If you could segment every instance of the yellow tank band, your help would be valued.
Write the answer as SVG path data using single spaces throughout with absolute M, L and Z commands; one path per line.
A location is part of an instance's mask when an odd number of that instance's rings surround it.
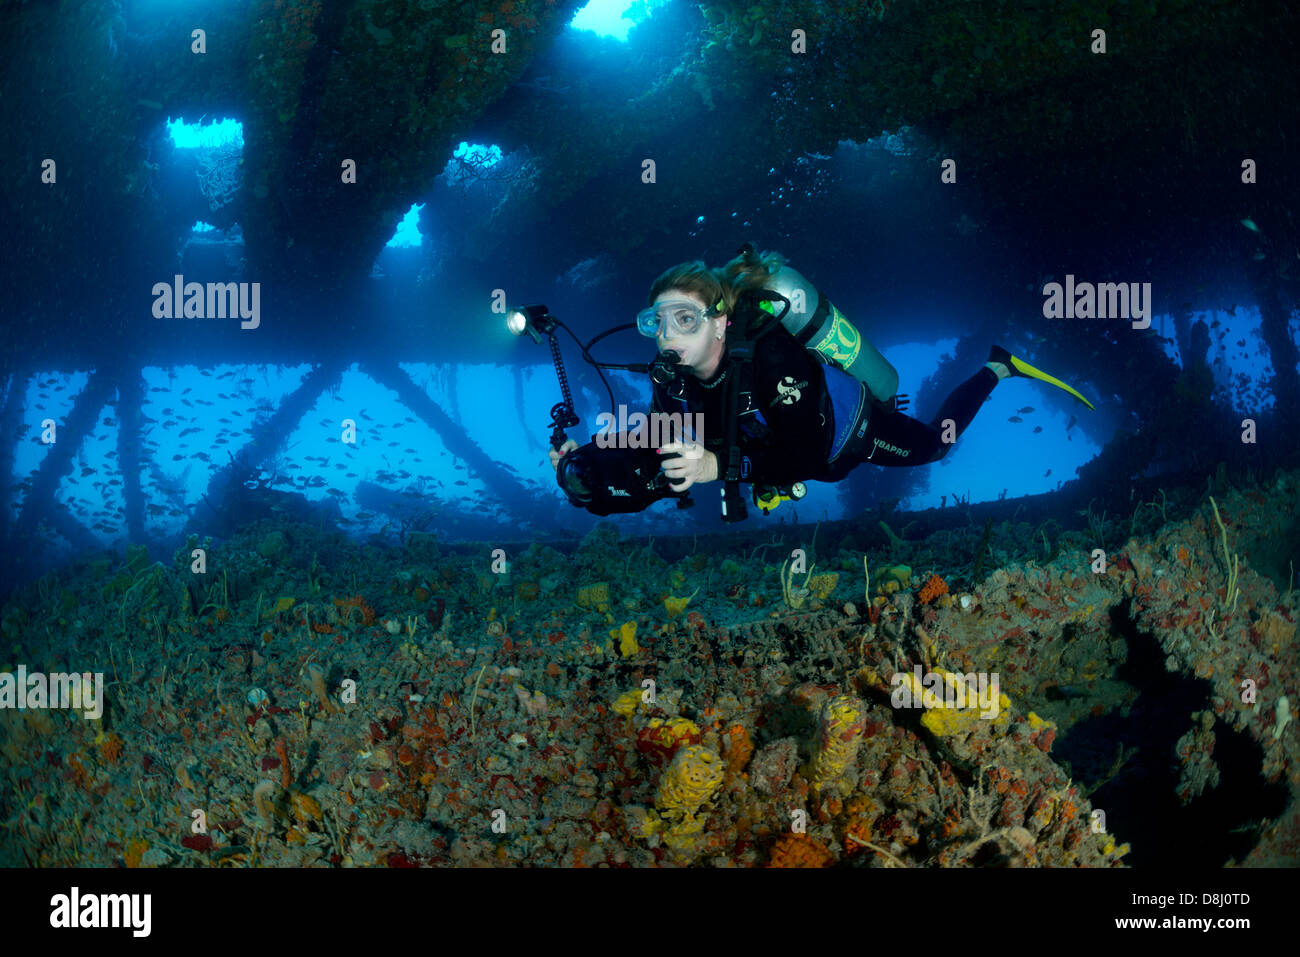
M 861 349 L 861 334 L 834 305 L 830 303 L 830 308 L 832 320 L 824 335 L 812 347 L 832 364 L 842 369 L 847 369 L 857 358 Z

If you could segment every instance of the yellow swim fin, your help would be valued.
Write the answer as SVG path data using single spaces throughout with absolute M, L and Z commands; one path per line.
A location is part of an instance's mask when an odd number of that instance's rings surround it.
M 1095 410 L 1095 406 L 1073 387 L 1025 362 L 1001 347 L 996 345 L 991 347 L 989 361 L 1000 363 L 1008 368 L 1013 375 L 1038 379 L 1066 391 L 1083 403 L 1090 409 Z

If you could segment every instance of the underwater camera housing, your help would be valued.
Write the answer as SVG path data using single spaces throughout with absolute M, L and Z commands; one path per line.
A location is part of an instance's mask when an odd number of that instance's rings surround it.
M 660 471 L 660 455 L 652 449 L 602 447 L 594 441 L 562 456 L 556 470 L 557 481 L 571 503 L 599 516 L 639 511 L 665 497 L 677 497 L 679 509 L 693 505 L 689 489 L 675 493 L 667 476 Z M 652 364 L 599 362 L 589 351 L 597 342 L 620 331 L 636 328 L 636 322 L 615 326 L 583 344 L 564 323 L 552 315 L 544 304 L 534 304 L 507 311 L 507 328 L 515 335 L 528 334 L 537 344 L 546 336 L 563 399 L 552 408 L 550 447 L 558 452 L 567 437 L 564 430 L 579 424 L 555 331 L 561 328 L 580 345 L 583 359 L 595 369 L 609 393 L 611 410 L 615 407 L 612 389 L 602 370 L 612 369 L 652 375 L 656 382 L 672 382 L 680 373 L 677 354 L 666 350 Z
M 675 492 L 668 478 L 660 469 L 660 455 L 654 449 L 601 447 L 594 441 L 562 456 L 557 467 L 557 481 L 571 503 L 599 516 L 640 511 L 659 500 L 668 497 L 679 498 L 679 508 L 690 504 L 689 491 Z

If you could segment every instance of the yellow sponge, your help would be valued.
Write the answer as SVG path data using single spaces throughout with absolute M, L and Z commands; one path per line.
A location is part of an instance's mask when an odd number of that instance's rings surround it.
M 608 582 L 600 582 L 587 586 L 580 587 L 577 593 L 576 602 L 580 607 L 594 610 L 600 612 L 608 611 L 610 600 Z
M 618 628 L 609 630 L 610 638 L 617 642 L 620 655 L 625 658 L 634 656 L 640 653 L 640 648 L 635 638 L 637 629 L 636 621 L 628 621 Z
M 670 618 L 675 618 L 681 615 L 689 604 L 691 600 L 700 589 L 698 587 L 691 595 L 683 597 L 679 597 L 664 595 L 664 603 L 667 613 Z
M 942 695 L 951 701 L 942 701 L 937 693 L 924 688 L 909 671 L 903 673 L 915 700 L 923 702 L 927 708 L 921 719 L 922 725 L 933 734 L 940 737 L 951 736 L 966 736 L 983 720 L 989 720 L 999 727 L 1005 726 L 1009 719 L 1010 699 L 1004 694 L 999 693 L 996 716 L 990 719 L 983 716 L 983 712 L 974 696 L 976 691 L 963 681 L 962 676 L 936 668 L 947 687 Z M 959 701 L 963 706 L 955 707 L 951 704 Z
M 1053 723 L 1040 717 L 1034 711 L 1029 711 L 1026 716 L 1029 722 L 1031 729 L 1035 731 L 1041 730 L 1045 728 L 1054 727 Z
M 711 798 L 723 781 L 725 766 L 718 754 L 707 747 L 697 745 L 681 748 L 660 780 L 656 798 L 656 806 L 665 819 L 678 820 L 692 815 Z
M 844 775 L 856 757 L 865 728 L 865 707 L 860 699 L 844 695 L 827 700 L 822 709 L 817 743 L 810 774 L 810 783 L 819 790 Z
M 623 693 L 614 701 L 613 710 L 624 717 L 631 718 L 637 711 L 642 703 L 643 690 L 638 688 Z
M 824 600 L 828 598 L 834 590 L 837 584 L 839 575 L 835 571 L 812 576 L 807 579 L 806 586 L 816 598 Z

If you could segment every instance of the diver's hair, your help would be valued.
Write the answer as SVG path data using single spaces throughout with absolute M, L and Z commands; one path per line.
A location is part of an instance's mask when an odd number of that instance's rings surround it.
M 724 296 L 730 312 L 740 294 L 748 290 L 764 288 L 770 278 L 786 261 L 778 252 L 768 250 L 759 252 L 753 251 L 752 244 L 747 244 L 749 248 L 743 248 L 729 263 L 714 272 L 724 287 Z
M 647 305 L 652 305 L 658 296 L 667 290 L 678 290 L 695 295 L 711 309 L 721 299 L 725 304 L 724 309 L 729 312 L 735 298 L 728 298 L 726 286 L 720 279 L 715 270 L 709 269 L 703 261 L 692 261 L 672 267 L 659 276 L 652 284 L 647 301 Z
M 754 252 L 747 248 L 720 269 L 710 269 L 701 261 L 683 263 L 671 268 L 658 277 L 651 287 L 646 305 L 651 305 L 658 296 L 668 290 L 678 290 L 694 294 L 711 307 L 719 299 L 723 300 L 725 313 L 731 314 L 741 293 L 751 289 L 763 288 L 769 279 L 787 260 L 775 251 Z

